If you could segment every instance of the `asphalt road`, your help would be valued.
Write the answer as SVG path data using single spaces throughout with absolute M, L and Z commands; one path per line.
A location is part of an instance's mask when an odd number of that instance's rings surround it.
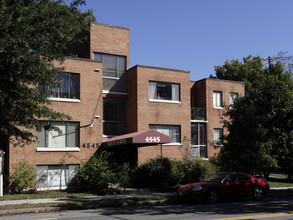
M 162 220 L 166 219 L 170 220 L 175 219 L 195 219 L 208 220 L 215 219 L 220 220 L 253 219 L 284 220 L 284 219 L 291 220 L 293 219 L 293 196 L 292 198 L 276 199 L 265 199 L 261 202 L 249 201 L 244 201 L 224 202 L 216 204 L 191 204 L 159 206 L 143 206 L 120 208 L 84 210 L 49 213 L 19 215 L 2 217 L 0 219 L 19 220 L 60 220 L 58 219 L 67 220 L 91 220 L 95 219 L 104 220 L 131 220 L 133 219 L 138 220 L 147 219 Z

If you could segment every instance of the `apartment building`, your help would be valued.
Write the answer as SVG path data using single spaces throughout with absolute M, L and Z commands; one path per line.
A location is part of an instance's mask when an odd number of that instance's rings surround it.
M 133 165 L 158 156 L 168 157 L 175 160 L 181 160 L 183 156 L 182 150 L 187 143 L 182 140 L 190 140 L 190 158 L 199 157 L 207 159 L 218 152 L 221 146 L 221 137 L 226 132 L 220 122 L 221 113 L 225 104 L 231 104 L 236 96 L 244 96 L 244 84 L 240 82 L 206 79 L 195 82 L 190 82 L 190 72 L 181 70 L 137 65 L 129 68 L 129 29 L 96 23 L 90 23 L 90 31 L 82 31 L 77 37 L 85 39 L 81 42 L 73 43 L 66 53 L 70 55 L 76 54 L 78 58 L 68 57 L 63 64 L 55 63 L 64 67 L 64 72 L 60 73 L 62 78 L 62 87 L 58 89 L 41 87 L 51 101 L 53 109 L 73 116 L 72 120 L 63 122 L 50 121 L 44 118 L 43 120 L 58 127 L 62 132 L 51 130 L 45 127 L 34 131 L 37 138 L 36 142 L 23 147 L 15 147 L 11 146 L 6 154 L 6 163 L 9 173 L 18 161 L 24 158 L 36 167 L 38 176 L 49 173 L 43 183 L 38 183 L 37 188 L 41 189 L 48 185 L 52 188 L 66 187 L 74 173 L 74 169 L 90 159 L 97 150 L 106 149 L 113 152 L 120 162 L 129 162 Z

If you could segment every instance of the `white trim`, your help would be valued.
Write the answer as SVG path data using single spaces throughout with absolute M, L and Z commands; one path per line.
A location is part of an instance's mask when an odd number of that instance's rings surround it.
M 114 92 L 107 90 L 102 90 L 102 93 L 105 94 L 111 94 L 124 95 L 128 95 L 128 93 L 124 92 Z
M 80 99 L 74 99 L 66 98 L 62 98 L 48 97 L 49 100 L 54 101 L 63 102 L 67 102 L 80 103 Z
M 223 110 L 224 108 L 223 107 L 219 107 L 213 106 L 213 108 L 219 110 Z
M 191 120 L 191 123 L 208 123 L 208 121 L 204 120 Z
M 36 187 L 36 191 L 40 191 L 55 190 L 59 190 L 60 188 L 60 186 L 50 186 L 41 188 Z M 67 186 L 61 186 L 61 190 L 67 189 L 69 187 Z
M 104 78 L 108 79 L 112 79 L 119 80 L 121 78 L 119 77 L 115 77 L 107 76 L 103 76 L 103 80 Z
M 177 104 L 181 104 L 181 102 L 179 101 L 166 100 L 154 99 L 149 99 L 150 102 L 157 102 L 166 103 Z
M 164 146 L 181 146 L 182 144 L 181 143 L 173 142 L 172 143 L 162 144 Z
M 42 147 L 38 147 L 37 150 L 37 152 L 80 152 L 80 148 L 78 147 L 70 147 L 56 148 Z

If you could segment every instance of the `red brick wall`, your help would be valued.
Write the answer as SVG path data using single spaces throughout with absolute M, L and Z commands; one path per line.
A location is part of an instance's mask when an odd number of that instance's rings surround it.
M 137 67 L 134 67 L 127 71 L 127 91 L 128 95 L 127 102 L 127 113 L 126 117 L 127 123 L 127 132 L 130 133 L 138 131 L 138 99 L 137 101 L 138 95 L 138 90 L 141 88 L 138 88 L 137 83 Z
M 229 105 L 229 93 L 231 92 L 235 92 L 239 94 L 239 96 L 244 96 L 245 94 L 245 84 L 240 82 L 236 82 L 220 80 L 208 79 L 207 79 L 200 81 L 199 84 L 205 84 L 206 88 L 206 108 L 207 122 L 208 120 L 207 127 L 207 137 L 208 143 L 207 141 L 208 149 L 208 157 L 214 156 L 214 155 L 218 153 L 220 149 L 219 148 L 215 148 L 213 143 L 214 133 L 214 128 L 221 128 L 224 126 L 221 122 L 220 118 L 222 115 L 224 110 L 220 110 L 216 109 L 213 108 L 213 91 L 221 91 L 222 93 L 223 104 L 225 105 Z M 223 134 L 227 134 L 227 130 L 224 129 Z
M 33 165 L 59 165 L 63 159 L 66 164 L 79 164 L 83 161 L 87 161 L 98 148 L 92 148 L 92 144 L 101 144 L 103 131 L 102 116 L 103 103 L 101 98 L 95 115 L 100 115 L 102 119 L 95 119 L 92 127 L 80 128 L 80 152 L 37 152 L 37 143 L 33 143 L 23 146 L 15 146 L 17 147 L 10 146 L 10 159 L 9 167 L 10 172 L 15 163 L 24 158 L 29 161 Z M 102 73 L 93 71 L 96 68 L 102 69 L 102 64 L 97 62 L 72 59 L 66 59 L 64 64 L 60 66 L 65 66 L 65 72 L 78 73 L 80 74 L 80 103 L 62 102 L 53 101 L 51 106 L 54 110 L 71 115 L 73 121 L 80 122 L 80 126 L 88 125 L 92 119 L 102 86 Z M 83 146 L 89 144 L 90 148 L 84 147 Z M 34 132 L 35 136 L 36 132 Z
M 190 139 L 190 86 L 189 88 L 190 80 L 190 73 L 186 72 L 167 69 L 153 68 L 141 66 L 137 66 L 130 69 L 128 76 L 134 77 L 132 83 L 137 76 L 137 91 L 130 91 L 127 98 L 133 102 L 132 106 L 136 106 L 137 110 L 133 110 L 132 108 L 128 108 L 128 111 L 136 113 L 137 117 L 137 130 L 141 131 L 149 129 L 149 124 L 172 125 L 181 125 L 181 140 L 185 136 Z M 149 101 L 149 81 L 156 81 L 176 83 L 180 83 L 180 104 L 172 103 L 155 102 Z M 143 147 L 138 149 L 138 159 L 140 163 L 150 158 L 153 158 L 161 154 L 160 146 L 156 146 L 152 147 Z M 178 146 L 163 145 L 163 156 L 166 156 L 172 159 L 181 159 L 181 155 Z M 132 94 L 137 96 L 136 104 L 132 99 Z M 128 121 L 132 119 L 129 117 Z
M 93 58 L 93 53 L 96 52 L 111 54 L 116 55 L 126 56 L 127 58 L 127 68 L 129 68 L 129 29 L 125 28 L 118 27 L 101 24 L 95 23 L 91 23 L 90 26 L 90 56 L 92 60 Z

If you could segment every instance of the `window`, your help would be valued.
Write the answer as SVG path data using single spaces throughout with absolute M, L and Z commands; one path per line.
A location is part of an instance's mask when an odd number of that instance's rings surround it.
M 223 139 L 223 129 L 214 129 L 214 145 L 216 146 L 220 146 L 224 143 L 222 141 Z
M 197 157 L 201 157 L 206 158 L 207 156 L 206 137 L 206 123 L 192 123 L 191 126 L 191 156 L 192 158 Z
M 218 91 L 214 91 L 213 94 L 213 107 L 216 108 L 222 108 L 222 103 L 223 105 L 222 100 L 222 92 Z
M 179 102 L 180 100 L 180 85 L 175 83 L 157 82 L 150 81 L 149 84 L 149 99 L 152 100 L 162 100 L 175 101 Z
M 75 122 L 48 122 L 48 128 L 46 128 L 46 126 L 39 129 L 38 128 L 37 135 L 38 140 L 37 143 L 37 147 L 40 148 L 53 148 L 51 149 L 58 148 L 78 148 L 79 146 L 79 123 Z M 52 129 L 54 128 L 49 128 L 50 127 L 49 125 L 57 127 L 60 131 Z
M 104 135 L 111 136 L 119 135 L 127 133 L 126 132 L 126 101 L 125 99 L 105 98 L 103 100 L 103 131 Z
M 40 85 L 39 88 L 50 98 L 76 99 L 80 99 L 80 76 L 79 74 L 67 73 L 60 73 L 59 75 L 60 79 L 58 83 L 59 83 L 60 87 L 58 88 L 52 88 L 49 86 L 44 86 Z
M 103 91 L 120 92 L 126 92 L 126 58 L 125 56 L 121 56 L 106 54 L 98 53 L 94 53 L 94 60 L 98 61 L 103 63 Z
M 238 93 L 232 92 L 230 92 L 230 98 L 229 96 L 230 102 L 230 106 L 233 106 L 235 102 L 238 98 L 239 94 L 238 96 Z
M 80 166 L 78 165 L 67 165 L 63 166 L 59 165 L 51 165 L 49 166 L 37 166 L 37 188 L 40 189 L 55 189 L 66 188 L 70 182 L 70 181 L 75 175 L 76 169 Z
M 149 125 L 149 128 L 157 131 L 171 137 L 173 143 L 181 143 L 181 131 L 180 126 L 172 125 Z

